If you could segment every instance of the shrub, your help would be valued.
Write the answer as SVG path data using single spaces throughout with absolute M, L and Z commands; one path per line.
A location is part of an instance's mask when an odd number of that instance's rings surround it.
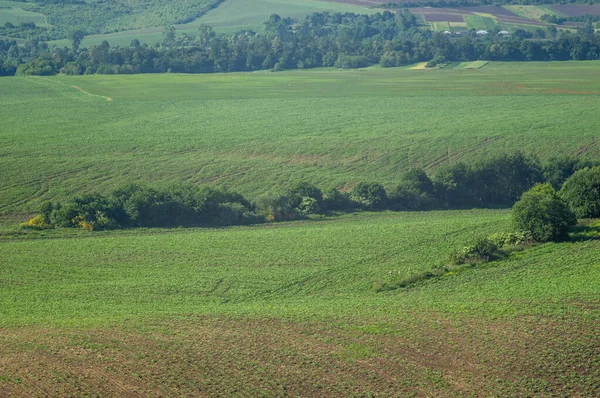
M 356 208 L 356 204 L 350 199 L 350 195 L 346 193 L 340 191 L 334 188 L 329 189 L 331 190 L 326 191 L 324 200 L 323 201 L 323 206 L 325 210 L 332 211 L 348 211 Z
M 387 203 L 387 195 L 383 186 L 378 183 L 359 182 L 352 190 L 350 196 L 351 200 L 359 204 L 363 207 L 369 209 L 382 208 Z
M 302 215 L 306 215 L 319 213 L 320 209 L 319 204 L 318 206 L 317 200 L 311 197 L 304 197 L 303 196 L 302 201 L 298 207 L 297 208 L 300 214 Z
M 538 184 L 528 191 L 523 194 L 521 198 L 513 207 L 512 215 L 514 224 L 516 229 L 530 231 L 533 239 L 540 242 L 553 241 L 561 241 L 569 239 L 568 230 L 577 223 L 576 217 L 566 204 L 556 193 L 550 184 Z
M 567 201 L 570 207 L 577 217 L 582 218 L 595 218 L 600 217 L 600 166 L 590 168 L 585 168 L 574 173 L 571 177 L 566 180 L 560 193 L 561 197 Z
M 287 195 L 289 199 L 290 205 L 304 215 L 318 213 L 322 207 L 323 201 L 323 194 L 319 188 L 306 182 L 298 182 L 289 191 Z
M 297 218 L 297 212 L 291 205 L 288 197 L 284 195 L 278 196 L 270 196 L 264 197 L 258 200 L 255 206 L 258 214 L 264 218 L 268 222 L 288 220 L 292 220 Z
M 53 227 L 48 217 L 43 214 L 38 214 L 32 218 L 28 221 L 20 224 L 21 229 L 27 229 L 40 230 L 49 229 L 53 228 Z
M 494 241 L 487 237 L 478 237 L 471 244 L 466 246 L 461 250 L 450 253 L 447 260 L 453 265 L 457 265 L 487 261 L 499 257 L 500 254 L 498 245 Z
M 435 207 L 435 200 L 427 193 L 414 189 L 408 188 L 402 185 L 399 185 L 394 193 L 393 191 L 388 200 L 390 207 L 394 210 L 407 210 L 411 211 L 416 210 L 427 210 Z
M 530 243 L 534 240 L 530 231 L 518 231 L 520 232 L 499 233 L 493 234 L 488 238 L 499 247 L 513 246 L 517 246 L 526 244 Z

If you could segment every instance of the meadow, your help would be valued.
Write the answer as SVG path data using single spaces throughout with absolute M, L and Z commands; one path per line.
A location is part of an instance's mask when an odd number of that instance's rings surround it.
M 233 189 L 252 199 L 287 188 L 292 180 L 306 180 L 325 188 L 348 188 L 360 181 L 377 181 L 392 187 L 407 167 L 420 166 L 432 172 L 442 165 L 462 160 L 469 161 L 508 151 L 519 150 L 538 155 L 542 159 L 562 155 L 596 158 L 600 151 L 597 132 L 600 85 L 597 62 L 531 63 L 491 63 L 479 69 L 413 70 L 406 68 L 381 69 L 375 68 L 346 71 L 328 69 L 301 71 L 202 75 L 62 76 L 47 78 L 8 78 L 0 80 L 0 105 L 3 109 L 0 139 L 0 166 L 4 173 L 0 186 L 0 214 L 36 211 L 41 200 L 64 200 L 79 192 L 103 192 L 132 181 L 163 182 L 176 180 Z

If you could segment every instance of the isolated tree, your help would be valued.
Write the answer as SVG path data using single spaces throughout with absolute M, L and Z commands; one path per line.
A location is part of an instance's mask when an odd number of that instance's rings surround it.
M 541 242 L 552 241 L 563 241 L 569 239 L 568 230 L 577 223 L 576 215 L 570 210 L 568 206 L 557 194 L 550 184 L 546 183 L 536 185 L 531 189 L 523 194 L 520 200 L 513 207 L 512 214 L 514 226 L 519 230 L 526 231 L 530 231 L 534 240 Z
M 600 217 L 600 166 L 595 167 L 582 169 L 576 172 L 569 178 L 565 182 L 560 192 L 561 197 L 567 202 L 578 218 L 593 218 Z

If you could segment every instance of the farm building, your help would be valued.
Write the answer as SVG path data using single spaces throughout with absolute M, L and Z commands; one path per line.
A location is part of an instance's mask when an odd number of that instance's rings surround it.
M 476 35 L 479 36 L 484 36 L 488 34 L 488 32 L 484 30 L 480 30 L 476 32 Z
M 506 37 L 509 36 L 509 32 L 505 30 L 501 30 L 503 31 L 498 32 L 498 35 Z

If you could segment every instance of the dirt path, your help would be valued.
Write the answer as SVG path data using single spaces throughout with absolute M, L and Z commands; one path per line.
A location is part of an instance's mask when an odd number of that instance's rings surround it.
M 95 97 L 100 97 L 105 99 L 108 101 L 112 101 L 112 98 L 110 97 L 93 94 L 88 92 L 77 86 L 71 86 L 84 94 Z
M 111 97 L 94 94 L 91 93 L 85 90 L 78 86 L 74 85 L 73 86 L 69 86 L 89 96 L 101 98 L 103 98 L 107 101 L 114 101 Z M 50 79 L 45 77 L 35 76 L 30 76 L 37 79 L 43 79 L 57 84 L 66 85 L 68 85 L 60 81 Z

